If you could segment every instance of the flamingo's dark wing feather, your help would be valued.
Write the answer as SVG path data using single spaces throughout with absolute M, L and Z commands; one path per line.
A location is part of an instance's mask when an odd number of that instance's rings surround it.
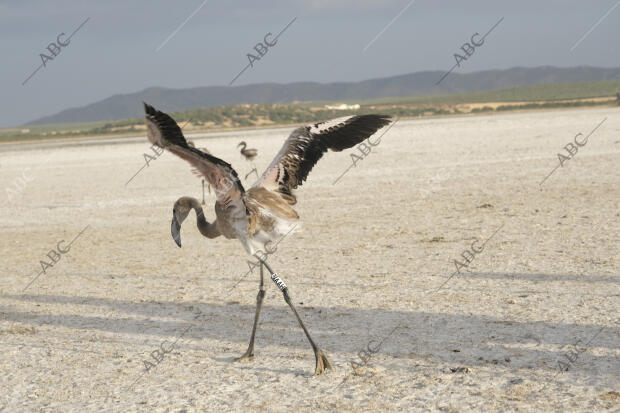
M 260 186 L 277 191 L 293 205 L 296 201 L 292 191 L 303 183 L 314 166 L 327 150 L 340 151 L 358 144 L 374 134 L 377 130 L 390 123 L 390 117 L 383 115 L 358 115 L 339 118 L 324 122 L 312 124 L 295 129 L 287 139 L 279 152 L 265 171 L 253 186 Z
M 150 142 L 171 152 L 190 163 L 209 183 L 215 190 L 217 200 L 227 207 L 232 207 L 244 213 L 246 210 L 243 198 L 245 191 L 237 174 L 230 164 L 218 158 L 191 146 L 187 142 L 178 124 L 167 114 L 157 110 L 144 102 L 145 114 L 145 121 L 147 129 L 147 136 Z

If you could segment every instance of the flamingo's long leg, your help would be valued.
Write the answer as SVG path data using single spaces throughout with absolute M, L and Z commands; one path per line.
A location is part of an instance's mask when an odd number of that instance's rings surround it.
M 284 299 L 293 312 L 312 347 L 315 354 L 316 365 L 315 366 L 315 375 L 319 375 L 323 373 L 325 368 L 334 369 L 326 356 L 313 340 L 294 306 L 288 293 L 288 288 L 284 282 L 271 268 L 266 262 L 261 260 L 262 263 L 267 269 L 270 272 L 272 281 L 274 282 L 283 293 Z
M 253 164 L 252 163 L 253 168 L 250 172 L 246 174 L 244 179 L 247 180 L 248 176 L 250 176 L 253 171 L 256 174 L 257 178 L 257 180 L 259 176 L 257 172 L 256 166 Z
M 263 276 L 263 265 L 261 262 L 260 267 L 260 278 L 259 291 L 257 295 L 257 304 L 255 314 L 254 322 L 253 326 L 250 340 L 248 348 L 244 354 L 240 357 L 234 361 L 239 361 L 248 359 L 252 359 L 254 355 L 254 345 L 255 335 L 256 331 L 263 300 L 265 295 Z

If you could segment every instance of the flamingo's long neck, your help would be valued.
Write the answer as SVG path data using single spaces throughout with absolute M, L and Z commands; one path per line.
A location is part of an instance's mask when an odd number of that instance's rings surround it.
M 221 235 L 219 230 L 217 228 L 216 221 L 209 223 L 206 219 L 202 208 L 199 203 L 197 199 L 192 199 L 191 206 L 194 210 L 196 214 L 197 220 L 197 226 L 199 230 L 202 235 L 208 238 L 215 238 Z

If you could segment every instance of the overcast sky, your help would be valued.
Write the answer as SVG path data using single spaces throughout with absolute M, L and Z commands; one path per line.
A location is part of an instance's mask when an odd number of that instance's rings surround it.
M 240 76 L 235 85 L 265 82 L 287 83 L 297 81 L 354 81 L 426 70 L 448 70 L 454 63 L 453 53 L 476 32 L 483 34 L 504 16 L 503 21 L 490 33 L 485 42 L 457 71 L 464 72 L 525 66 L 553 65 L 563 67 L 582 65 L 619 68 L 620 0 L 537 0 L 533 1 L 395 0 L 219 0 L 148 1 L 116 0 L 0 0 L 0 40 L 1 64 L 0 126 L 15 125 L 71 107 L 82 106 L 113 95 L 138 91 L 151 86 L 178 88 L 228 84 L 248 62 L 246 55 L 269 32 L 276 34 L 297 17 L 264 57 Z M 41 63 L 40 53 L 51 54 L 45 48 L 63 32 L 62 41 L 89 17 L 87 22 L 53 60 L 49 60 L 26 84 L 21 85 Z M 591 32 L 571 51 L 572 47 L 592 28 Z

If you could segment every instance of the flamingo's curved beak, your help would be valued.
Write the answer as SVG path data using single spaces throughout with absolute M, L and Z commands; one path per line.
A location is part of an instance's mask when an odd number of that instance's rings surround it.
M 175 242 L 178 246 L 179 248 L 182 246 L 181 241 L 180 233 L 181 225 L 177 219 L 175 214 L 173 211 L 173 216 L 171 224 L 171 234 Z

